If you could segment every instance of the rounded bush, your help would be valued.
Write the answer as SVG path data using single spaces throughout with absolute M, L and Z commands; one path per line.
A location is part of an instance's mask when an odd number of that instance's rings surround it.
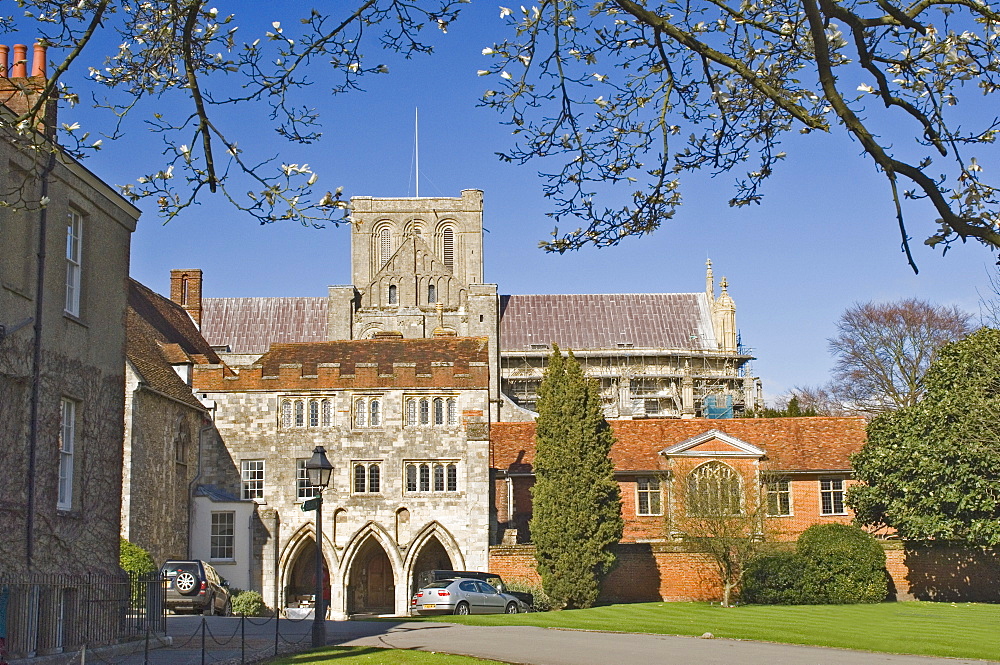
M 807 602 L 820 604 L 875 603 L 885 601 L 888 591 L 884 551 L 876 539 L 858 527 L 841 524 L 812 525 L 802 533 L 797 542 L 797 553 L 808 562 L 808 569 L 801 583 L 801 590 Z
M 262 596 L 259 592 L 251 590 L 234 590 L 231 600 L 232 611 L 234 615 L 257 616 L 262 616 L 269 611 L 263 600 Z
M 133 574 L 140 574 L 151 573 L 157 570 L 157 567 L 151 556 L 147 551 L 123 538 L 120 538 L 120 567 L 128 573 Z
M 764 604 L 802 604 L 810 602 L 804 597 L 800 582 L 808 575 L 809 562 L 799 554 L 788 552 L 757 557 L 748 564 L 743 580 L 741 592 L 741 601 L 745 603 Z

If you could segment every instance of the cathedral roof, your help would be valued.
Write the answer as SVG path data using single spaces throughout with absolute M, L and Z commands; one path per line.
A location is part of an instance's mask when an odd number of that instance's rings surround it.
M 214 346 L 228 345 L 233 353 L 265 353 L 271 344 L 317 342 L 327 341 L 327 321 L 328 301 L 327 297 L 247 297 L 243 298 L 202 298 L 202 335 Z
M 554 342 L 564 349 L 614 349 L 619 348 L 717 350 L 709 302 L 704 293 L 655 293 L 651 294 L 589 294 L 507 295 L 500 298 L 501 328 L 501 352 L 528 350 Z M 323 297 L 248 297 L 244 298 L 203 298 L 201 333 L 214 346 L 228 345 L 233 353 L 261 354 L 267 351 L 271 344 L 327 341 L 328 298 Z
M 864 445 L 866 420 L 859 417 L 801 417 L 796 418 L 716 419 L 663 419 L 610 421 L 616 440 L 611 454 L 616 471 L 653 471 L 665 468 L 660 452 L 714 430 L 764 450 L 768 470 L 790 472 L 818 472 L 847 471 L 851 469 L 849 457 Z M 535 451 L 535 423 L 491 423 L 491 467 L 513 473 L 530 473 Z
M 648 294 L 517 295 L 501 296 L 501 351 L 506 352 L 525 350 L 554 342 L 564 349 L 666 348 L 671 349 L 717 350 L 708 300 L 704 293 L 654 293 Z

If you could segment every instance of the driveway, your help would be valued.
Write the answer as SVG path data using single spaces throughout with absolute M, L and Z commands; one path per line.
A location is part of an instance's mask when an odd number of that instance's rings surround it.
M 921 657 L 737 640 L 560 630 L 520 626 L 483 627 L 432 622 L 345 621 L 327 623 L 328 643 L 338 645 L 390 647 L 462 654 L 526 665 L 613 665 L 623 663 L 690 665 L 731 665 L 735 663 L 750 665 L 948 665 L 975 664 L 982 665 L 987 661 Z M 200 617 L 169 617 L 168 633 L 173 639 L 174 646 L 150 652 L 150 665 L 200 664 Z M 210 650 L 207 663 L 240 658 L 240 619 L 213 617 L 206 619 L 206 645 Z M 244 624 L 248 656 L 272 653 L 275 640 L 274 620 L 253 619 Z M 311 622 L 283 620 L 278 627 L 277 640 L 281 649 L 304 650 L 309 647 Z M 131 665 L 143 665 L 142 653 L 113 661 Z
M 519 626 L 489 627 L 431 623 L 391 623 L 384 634 L 355 638 L 342 643 L 349 645 L 373 645 L 461 654 L 531 665 L 614 665 L 619 663 L 693 665 L 731 665 L 735 663 L 769 665 L 873 665 L 877 664 L 916 665 L 975 663 L 983 665 L 985 661 L 904 656 L 845 650 L 736 640 L 562 630 Z

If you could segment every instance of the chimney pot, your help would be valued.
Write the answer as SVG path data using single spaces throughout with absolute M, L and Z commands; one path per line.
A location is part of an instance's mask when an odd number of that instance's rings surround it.
M 34 43 L 33 58 L 31 76 L 36 77 L 46 77 L 46 46 L 39 42 Z
M 23 44 L 15 44 L 13 48 L 14 52 L 14 60 L 11 75 L 12 78 L 23 78 L 27 76 L 27 46 Z
M 6 45 L 0 45 L 0 78 L 7 78 L 9 69 L 9 47 Z

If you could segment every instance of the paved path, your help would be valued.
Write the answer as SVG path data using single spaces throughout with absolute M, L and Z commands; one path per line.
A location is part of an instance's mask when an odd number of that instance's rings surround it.
M 393 625 L 382 635 L 356 638 L 344 643 L 350 645 L 374 645 L 464 654 L 510 662 L 537 665 L 613 665 L 622 664 L 727 665 L 742 664 L 779 665 L 873 665 L 877 664 L 918 665 L 973 663 L 983 665 L 984 661 L 902 656 L 855 651 L 746 641 L 637 634 L 624 634 L 560 630 L 519 626 L 488 627 L 451 624 L 403 623 Z
M 691 665 L 904 665 L 984 665 L 985 661 L 907 656 L 737 640 L 560 630 L 520 626 L 487 627 L 425 622 L 348 621 L 327 623 L 328 642 L 339 645 L 390 647 L 462 654 L 526 665 L 648 665 L 652 664 Z M 199 617 L 169 617 L 168 632 L 176 646 L 151 651 L 149 665 L 201 665 Z M 240 658 L 239 619 L 214 617 L 207 620 L 206 644 L 212 649 L 204 661 L 209 664 Z M 246 624 L 247 654 L 273 653 L 275 625 L 272 621 L 262 625 Z M 279 646 L 303 650 L 309 646 L 311 622 L 281 620 Z M 128 665 L 143 665 L 143 653 L 118 657 L 104 661 Z M 88 658 L 89 665 L 101 662 Z

